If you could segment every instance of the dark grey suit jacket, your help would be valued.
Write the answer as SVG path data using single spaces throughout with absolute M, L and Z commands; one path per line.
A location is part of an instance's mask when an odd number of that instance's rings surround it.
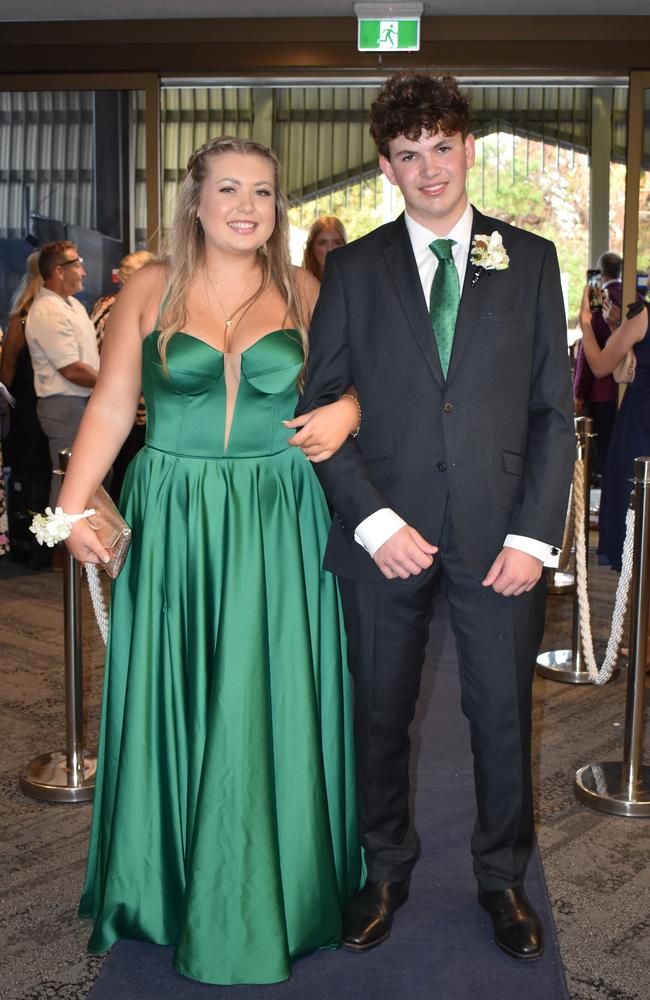
M 511 262 L 506 270 L 480 272 L 468 261 L 447 381 L 443 377 L 429 313 L 403 217 L 328 255 L 323 284 L 312 322 L 306 385 L 297 412 L 337 399 L 352 384 L 358 391 L 364 417 L 358 438 L 350 438 L 330 460 L 313 466 L 335 513 L 324 565 L 337 574 L 363 580 L 384 579 L 369 556 L 353 537 L 356 525 L 378 509 L 390 506 L 434 545 L 438 541 L 447 497 L 461 555 L 469 572 L 482 579 L 510 532 L 557 545 L 561 543 L 575 447 L 566 328 L 556 251 L 551 242 L 474 211 L 473 234 L 499 231 Z

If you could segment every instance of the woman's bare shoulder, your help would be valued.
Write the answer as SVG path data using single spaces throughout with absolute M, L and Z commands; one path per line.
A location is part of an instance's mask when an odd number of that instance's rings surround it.
M 628 307 L 627 315 L 620 328 L 628 330 L 634 343 L 638 343 L 646 337 L 648 329 L 649 305 L 643 301 L 638 301 Z

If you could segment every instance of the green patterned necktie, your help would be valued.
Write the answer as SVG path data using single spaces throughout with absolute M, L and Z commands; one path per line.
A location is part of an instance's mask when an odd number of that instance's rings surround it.
M 436 239 L 428 246 L 439 261 L 434 277 L 430 294 L 430 315 L 438 349 L 441 366 L 445 377 L 447 376 L 453 343 L 456 320 L 460 301 L 460 290 L 458 273 L 453 259 L 452 248 L 455 243 L 453 239 Z

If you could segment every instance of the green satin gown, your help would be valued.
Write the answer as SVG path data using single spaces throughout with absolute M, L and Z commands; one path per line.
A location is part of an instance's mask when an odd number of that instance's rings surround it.
M 343 622 L 334 578 L 320 569 L 330 516 L 310 463 L 286 441 L 291 434 L 280 421 L 293 416 L 303 352 L 295 331 L 272 331 L 243 352 L 234 385 L 227 376 L 232 358 L 187 334 L 177 333 L 168 344 L 169 376 L 163 372 L 154 331 L 143 344 L 143 383 L 148 415 L 147 443 L 126 472 L 121 508 L 134 533 L 127 561 L 113 588 L 97 780 L 87 871 L 79 913 L 96 921 L 88 949 L 99 954 L 124 937 L 175 946 L 174 968 L 193 979 L 217 984 L 278 982 L 290 976 L 292 960 L 316 949 L 339 945 L 343 907 L 361 883 L 361 860 L 356 827 L 350 679 L 346 667 Z

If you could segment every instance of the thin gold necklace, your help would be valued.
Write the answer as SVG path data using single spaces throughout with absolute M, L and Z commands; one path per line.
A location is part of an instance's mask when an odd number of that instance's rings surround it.
M 223 315 L 225 323 L 224 336 L 226 336 L 229 331 L 233 321 L 238 312 L 243 308 L 249 296 L 248 292 L 252 282 L 250 281 L 246 284 L 243 295 L 238 305 L 232 311 L 229 316 L 226 312 L 218 292 L 218 283 L 209 273 L 206 268 L 205 272 L 211 284 L 214 288 L 215 295 L 220 309 Z

